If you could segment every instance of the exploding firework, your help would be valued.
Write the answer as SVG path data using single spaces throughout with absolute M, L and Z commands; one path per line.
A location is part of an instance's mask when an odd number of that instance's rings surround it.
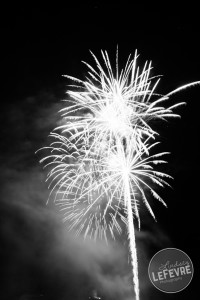
M 151 127 L 151 120 L 156 119 L 164 120 L 169 117 L 177 117 L 173 110 L 184 103 L 179 103 L 168 107 L 164 106 L 170 95 L 188 87 L 200 83 L 196 82 L 183 86 L 164 96 L 154 93 L 160 78 L 150 77 L 151 63 L 146 63 L 141 71 L 137 65 L 138 56 L 136 51 L 134 58 L 129 57 L 124 69 L 120 73 L 118 65 L 118 53 L 117 51 L 115 70 L 112 69 L 107 52 L 102 52 L 103 66 L 92 52 L 96 64 L 96 68 L 84 62 L 88 68 L 88 75 L 85 81 L 70 76 L 66 76 L 76 82 L 72 90 L 68 91 L 69 99 L 66 100 L 67 106 L 61 110 L 63 124 L 50 134 L 53 139 L 52 145 L 44 148 L 50 149 L 50 154 L 41 160 L 50 170 L 46 178 L 50 182 L 51 194 L 54 194 L 55 203 L 59 206 L 64 215 L 64 221 L 68 222 L 70 229 L 75 229 L 77 234 L 83 233 L 85 237 L 89 236 L 95 238 L 99 237 L 107 239 L 108 232 L 113 238 L 116 231 L 121 233 L 122 229 L 121 223 L 125 223 L 127 228 L 133 274 L 133 282 L 136 299 L 139 300 L 139 291 L 138 268 L 135 236 L 134 217 L 138 222 L 140 228 L 139 205 L 142 200 L 151 214 L 155 219 L 153 211 L 148 201 L 147 193 L 150 192 L 154 197 L 165 205 L 165 203 L 154 189 L 155 185 L 163 186 L 169 185 L 166 181 L 170 176 L 162 172 L 156 171 L 154 166 L 166 162 L 162 158 L 167 152 L 151 154 L 157 143 L 154 141 L 158 133 Z

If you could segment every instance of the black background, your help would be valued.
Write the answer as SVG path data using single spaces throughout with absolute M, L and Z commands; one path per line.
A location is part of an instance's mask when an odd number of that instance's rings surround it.
M 200 80 L 200 46 L 199 39 L 200 27 L 197 7 L 184 4 L 177 8 L 164 2 L 157 6 L 121 1 L 117 4 L 103 4 L 95 1 L 81 3 L 49 4 L 44 7 L 32 4 L 2 7 L 1 18 L 1 46 L 2 54 L 1 73 L 3 77 L 1 95 L 1 145 L 0 152 L 1 158 L 1 255 L 0 259 L 2 276 L 0 294 L 0 299 L 33 299 L 33 295 L 45 299 L 85 299 L 92 294 L 92 290 L 96 289 L 106 299 L 129 299 L 132 293 L 109 292 L 94 273 L 84 267 L 79 267 L 76 256 L 71 260 L 70 252 L 81 245 L 68 246 L 69 242 L 68 238 L 66 244 L 66 256 L 57 250 L 52 252 L 52 248 L 59 247 L 62 243 L 59 233 L 63 231 L 63 226 L 53 207 L 45 205 L 48 194 L 44 180 L 44 174 L 38 163 L 39 157 L 34 154 L 35 150 L 45 145 L 48 133 L 55 127 L 58 117 L 56 113 L 61 106 L 60 100 L 64 98 L 69 81 L 60 75 L 67 74 L 83 79 L 86 72 L 81 60 L 92 63 L 89 48 L 100 58 L 100 49 L 107 50 L 114 63 L 117 44 L 119 48 L 119 60 L 122 67 L 130 53 L 134 54 L 136 48 L 140 54 L 139 64 L 143 65 L 146 60 L 152 60 L 153 68 L 152 75 L 164 75 L 158 87 L 158 92 L 164 94 L 184 84 L 194 81 Z M 157 218 L 157 224 L 142 211 L 142 232 L 138 233 L 139 255 L 143 261 L 144 285 L 141 294 L 141 299 L 188 299 L 189 295 L 195 297 L 198 291 L 199 269 L 199 238 L 198 155 L 200 86 L 195 86 L 172 97 L 171 102 L 185 101 L 187 105 L 178 109 L 182 119 L 171 120 L 167 123 L 154 125 L 159 129 L 163 150 L 171 152 L 169 163 L 165 168 L 175 179 L 171 184 L 173 188 L 159 191 L 169 206 L 167 210 L 158 203 L 152 204 Z M 177 294 L 163 294 L 149 284 L 146 272 L 149 260 L 154 253 L 165 247 L 176 247 L 186 252 L 193 261 L 195 273 L 192 283 L 187 289 Z M 94 257 L 88 258 L 87 253 L 89 246 L 84 247 L 89 266 L 93 259 L 109 278 L 119 273 L 131 273 L 125 261 L 119 270 L 114 267 L 119 254 L 114 255 L 109 264 L 110 249 L 99 258 L 99 247 L 93 245 Z M 123 238 L 121 238 L 119 247 L 123 248 Z M 75 256 L 83 252 L 79 249 Z M 71 267 L 62 268 L 65 264 Z

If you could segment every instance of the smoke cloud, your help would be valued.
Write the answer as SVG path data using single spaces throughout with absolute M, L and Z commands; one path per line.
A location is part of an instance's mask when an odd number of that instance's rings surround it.
M 62 217 L 52 203 L 46 204 L 49 192 L 45 183 L 45 175 L 38 163 L 38 158 L 34 153 L 38 148 L 44 145 L 46 137 L 58 121 L 57 112 L 60 106 L 59 100 L 51 94 L 45 93 L 23 100 L 18 107 L 14 106 L 8 108 L 7 115 L 7 131 L 3 134 L 4 144 L 1 150 L 1 160 L 2 164 L 1 175 L 1 198 L 0 205 L 1 211 L 0 228 L 1 248 L 0 263 L 1 261 L 2 286 L 0 290 L 0 298 L 5 300 L 20 299 L 64 299 L 88 299 L 94 289 L 104 299 L 121 299 L 126 300 L 133 299 L 133 293 L 131 267 L 128 258 L 128 244 L 126 240 L 126 232 L 115 241 L 109 241 L 108 244 L 101 240 L 94 241 L 89 239 L 83 240 L 82 236 L 76 237 L 73 232 L 69 232 L 66 224 L 61 221 Z M 137 233 L 137 239 L 141 292 L 144 299 L 149 299 L 148 294 L 150 284 L 148 278 L 147 271 L 149 259 L 147 248 L 151 245 L 156 245 L 155 233 L 151 234 L 148 230 Z M 162 237 L 160 240 L 165 243 L 164 235 L 158 231 L 156 235 Z

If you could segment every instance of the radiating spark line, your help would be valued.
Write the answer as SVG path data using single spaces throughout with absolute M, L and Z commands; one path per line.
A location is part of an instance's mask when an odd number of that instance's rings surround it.
M 51 189 L 50 195 L 54 194 L 55 204 L 59 206 L 64 215 L 64 221 L 69 223 L 69 230 L 75 229 L 77 235 L 84 231 L 84 237 L 89 236 L 94 238 L 103 237 L 107 240 L 107 230 L 114 239 L 116 230 L 120 234 L 122 230 L 121 223 L 125 223 L 127 228 L 133 273 L 133 282 L 136 300 L 139 300 L 139 285 L 137 255 L 135 238 L 134 217 L 137 221 L 140 229 L 139 204 L 141 198 L 151 215 L 155 218 L 153 211 L 147 199 L 147 192 L 149 192 L 164 205 L 165 203 L 155 190 L 156 185 L 163 187 L 168 184 L 164 178 L 172 178 L 165 173 L 155 170 L 153 166 L 167 162 L 161 158 L 168 152 L 150 154 L 157 143 L 153 141 L 159 133 L 151 128 L 151 120 L 159 119 L 164 120 L 170 117 L 180 116 L 172 111 L 184 103 L 182 102 L 166 107 L 166 103 L 170 96 L 186 88 L 200 83 L 199 81 L 180 87 L 166 95 L 154 93 L 160 80 L 159 76 L 149 77 L 152 69 L 151 63 L 146 62 L 142 70 L 137 65 L 138 55 L 136 51 L 133 60 L 130 55 L 123 70 L 119 71 L 118 53 L 117 49 L 115 72 L 112 68 L 107 52 L 101 51 L 104 65 L 100 63 L 96 56 L 91 52 L 96 64 L 96 68 L 83 61 L 89 71 L 85 81 L 70 76 L 66 76 L 75 82 L 68 94 L 70 99 L 66 100 L 66 106 L 61 111 L 64 122 L 50 134 L 54 140 L 50 146 L 44 148 L 52 152 L 40 161 L 50 170 L 47 175 L 47 180 Z M 156 82 L 152 83 L 157 78 Z

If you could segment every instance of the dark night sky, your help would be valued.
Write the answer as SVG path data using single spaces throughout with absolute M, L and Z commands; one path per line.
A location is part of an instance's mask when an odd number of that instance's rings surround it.
M 1 192 L 0 213 L 1 231 L 0 266 L 3 286 L 0 290 L 0 300 L 34 299 L 26 296 L 44 294 L 39 299 L 86 299 L 95 288 L 106 299 L 130 299 L 130 269 L 127 263 L 127 252 L 123 246 L 123 236 L 116 244 L 112 243 L 108 247 L 100 244 L 82 243 L 80 239 L 75 240 L 69 235 L 60 221 L 60 217 L 52 206 L 45 205 L 48 194 L 42 170 L 38 163 L 39 158 L 34 154 L 35 150 L 44 145 L 48 134 L 57 123 L 57 114 L 69 82 L 60 75 L 67 74 L 83 79 L 86 69 L 80 60 L 92 62 L 89 48 L 99 57 L 100 49 L 107 50 L 113 59 L 118 44 L 120 64 L 125 63 L 128 55 L 137 49 L 140 54 L 139 63 L 143 64 L 147 60 L 153 60 L 153 75 L 164 75 L 156 91 L 166 93 L 185 83 L 200 80 L 200 45 L 199 40 L 200 26 L 197 6 L 183 5 L 177 9 L 161 2 L 160 6 L 155 6 L 121 1 L 117 4 L 107 5 L 93 1 L 88 1 L 81 4 L 49 5 L 45 7 L 28 5 L 24 6 L 7 6 L 2 9 L 1 42 L 2 57 L 1 70 L 4 81 L 2 86 L 0 119 L 2 132 L 0 154 L 1 170 Z M 199 150 L 197 145 L 199 119 L 198 110 L 200 98 L 200 87 L 196 86 L 172 97 L 171 102 L 186 101 L 187 105 L 179 109 L 182 118 L 163 124 L 156 124 L 160 129 L 160 138 L 164 150 L 172 152 L 165 170 L 176 178 L 172 183 L 173 189 L 166 189 L 160 192 L 168 205 L 168 210 L 154 203 L 154 208 L 158 222 L 154 223 L 142 210 L 144 221 L 142 232 L 138 234 L 138 243 L 142 262 L 141 271 L 144 277 L 141 300 L 152 299 L 185 299 L 196 295 L 196 287 L 200 278 L 198 258 L 199 254 L 198 201 L 198 169 L 197 165 Z M 189 287 L 184 291 L 175 295 L 164 294 L 151 287 L 146 272 L 149 260 L 156 251 L 171 246 L 185 251 L 192 259 L 195 270 L 195 276 Z

